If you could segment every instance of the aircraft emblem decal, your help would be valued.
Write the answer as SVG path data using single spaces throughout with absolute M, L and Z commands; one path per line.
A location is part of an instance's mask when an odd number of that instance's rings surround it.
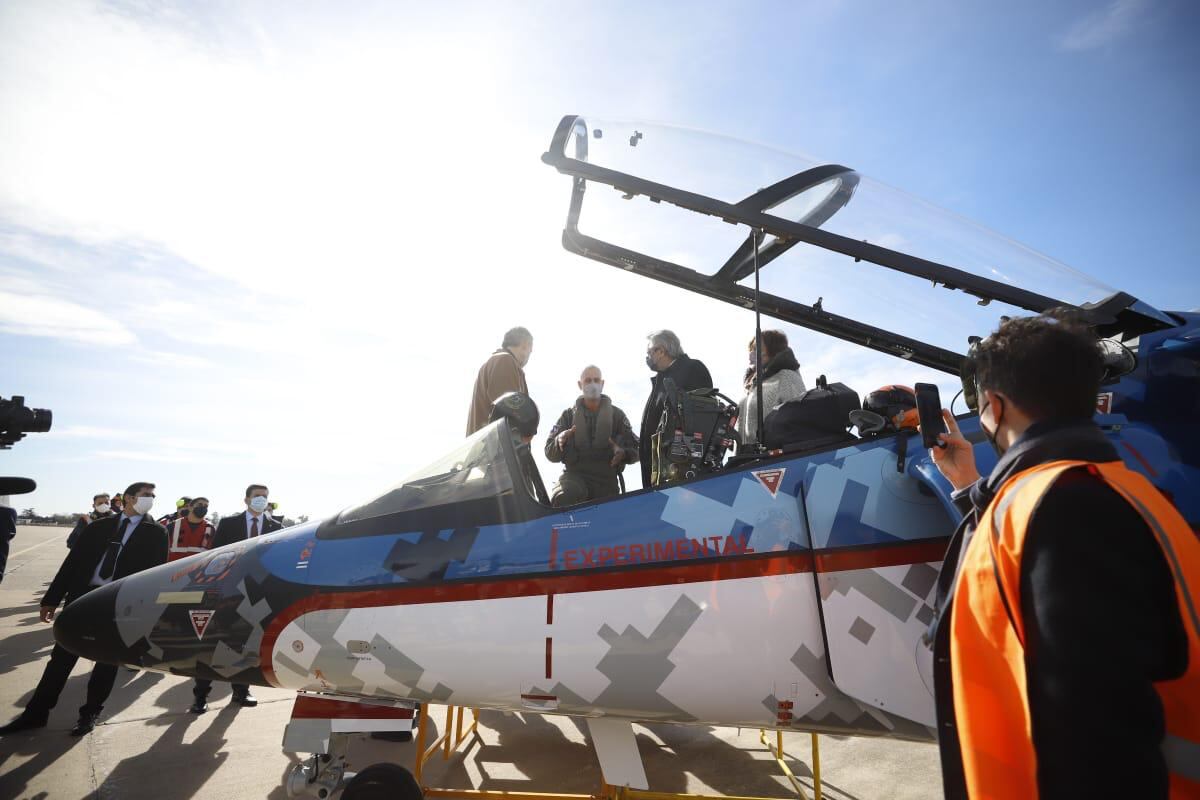
M 198 640 L 202 638 L 214 612 L 211 610 L 191 610 L 189 613 L 192 626 Z
M 776 497 L 784 475 L 786 471 L 786 467 L 766 470 L 754 471 L 753 476 L 769 491 L 773 498 Z

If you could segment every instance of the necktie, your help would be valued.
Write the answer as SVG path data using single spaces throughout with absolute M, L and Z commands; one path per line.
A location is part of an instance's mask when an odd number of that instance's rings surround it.
M 258 518 L 253 518 L 252 522 L 250 538 L 257 537 L 259 532 L 258 529 Z
M 114 573 L 116 562 L 130 519 L 123 516 L 120 526 L 115 538 L 110 541 L 99 571 L 99 576 L 106 580 L 111 578 Z

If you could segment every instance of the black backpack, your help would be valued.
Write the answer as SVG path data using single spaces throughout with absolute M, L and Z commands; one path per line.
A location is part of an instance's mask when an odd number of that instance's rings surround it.
M 783 404 L 766 416 L 764 423 L 764 438 L 767 449 L 789 451 L 808 450 L 857 441 L 848 431 L 850 412 L 860 409 L 859 397 L 855 391 L 841 383 L 828 384 L 824 375 L 817 378 L 816 387 L 807 391 L 797 399 Z

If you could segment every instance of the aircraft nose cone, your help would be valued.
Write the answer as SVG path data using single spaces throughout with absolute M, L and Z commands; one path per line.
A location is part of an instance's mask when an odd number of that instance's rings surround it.
M 91 591 L 70 603 L 57 615 L 54 625 L 54 635 L 57 643 L 78 656 L 96 661 L 115 664 L 136 662 L 134 655 L 122 642 L 116 623 L 116 602 L 118 587 L 112 583 Z

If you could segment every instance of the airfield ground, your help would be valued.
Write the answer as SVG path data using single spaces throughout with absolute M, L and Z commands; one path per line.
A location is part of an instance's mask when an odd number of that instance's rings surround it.
M 284 800 L 283 778 L 294 759 L 279 748 L 294 694 L 283 690 L 255 689 L 260 705 L 252 710 L 229 705 L 229 689 L 217 683 L 207 715 L 190 716 L 191 681 L 152 672 L 120 671 L 117 686 L 94 733 L 80 740 L 68 736 L 83 698 L 89 664 L 80 662 L 45 730 L 0 739 L 0 800 L 23 798 L 30 800 L 238 798 Z M 479 739 L 447 764 L 436 760 L 426 774 L 438 785 L 457 788 L 588 793 L 596 790 L 600 775 L 582 723 L 566 718 L 487 712 L 482 715 Z M 795 796 L 760 742 L 757 730 L 649 725 L 635 727 L 652 790 L 722 795 Z M 38 622 L 38 600 L 66 552 L 64 528 L 22 527 L 12 542 L 7 574 L 0 586 L 0 722 L 14 717 L 32 693 L 52 646 L 51 628 Z M 936 748 L 930 745 L 822 736 L 820 748 L 825 797 L 835 800 L 922 799 L 941 796 Z M 386 759 L 411 767 L 413 746 L 372 741 L 350 755 L 357 768 Z M 785 736 L 792 769 L 811 790 L 807 734 Z M 431 719 L 443 717 L 434 706 Z

